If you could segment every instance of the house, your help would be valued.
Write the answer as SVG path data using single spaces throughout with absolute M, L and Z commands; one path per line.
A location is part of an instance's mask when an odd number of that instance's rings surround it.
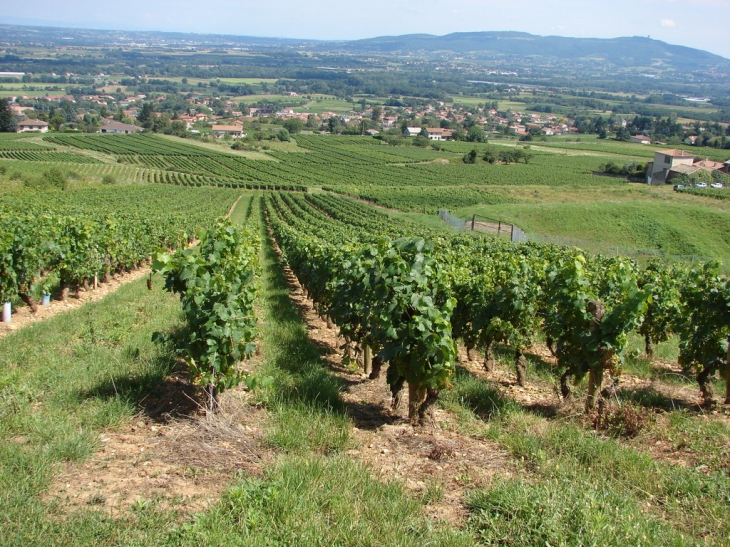
M 366 130 L 366 133 L 373 137 L 379 134 L 379 131 L 378 131 L 374 129 L 370 129 Z
M 641 135 L 636 135 L 638 136 L 633 136 L 629 139 L 631 143 L 646 144 L 651 144 L 651 140 L 649 137 Z
M 195 117 L 187 115 L 182 115 L 178 117 L 180 121 L 186 124 L 186 129 L 190 130 L 196 122 L 197 121 Z
M 709 172 L 716 171 L 721 171 L 724 166 L 723 162 L 716 162 L 708 159 L 704 160 L 697 161 L 692 165 L 698 168 Z
M 242 131 L 242 126 L 237 124 L 235 125 L 218 125 L 214 124 L 212 127 L 212 132 L 214 136 L 220 138 L 226 135 L 229 135 L 234 138 L 242 138 L 248 135 Z
M 112 120 L 105 120 L 103 126 L 99 129 L 98 133 L 109 134 L 133 134 L 143 130 L 143 128 L 141 127 Z
M 430 140 L 439 141 L 452 140 L 453 133 L 451 129 L 437 128 L 426 128 L 427 133 Z
M 409 137 L 418 135 L 421 133 L 422 129 L 421 127 L 406 127 L 404 134 Z
M 38 131 L 42 133 L 48 132 L 48 123 L 44 121 L 35 119 L 29 119 L 18 123 L 18 132 L 23 132 Z
M 647 183 L 654 185 L 664 184 L 667 180 L 669 171 L 674 170 L 679 165 L 692 166 L 695 158 L 686 151 L 675 149 L 660 150 L 655 152 L 654 161 L 647 163 Z
M 394 125 L 397 121 L 397 117 L 390 116 L 386 116 L 382 118 L 382 123 L 383 127 L 388 128 L 393 127 Z

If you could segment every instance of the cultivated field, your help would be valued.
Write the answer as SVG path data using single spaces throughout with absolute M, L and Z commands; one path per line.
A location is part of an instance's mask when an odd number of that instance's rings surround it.
M 550 141 L 527 148 L 524 162 L 464 164 L 462 157 L 474 144 L 448 143 L 440 150 L 385 145 L 371 138 L 299 135 L 294 142 L 240 154 L 221 146 L 156 135 L 58 134 L 0 138 L 0 299 L 13 303 L 12 322 L 0 324 L 0 545 L 657 545 L 727 545 L 730 534 L 730 391 L 726 385 L 729 285 L 704 259 L 730 259 L 730 201 L 591 175 L 606 161 L 647 161 L 643 148 L 583 141 L 567 156 Z M 475 214 L 516 224 L 534 238 L 527 245 L 456 230 L 435 215 L 442 207 L 465 219 Z M 643 249 L 667 254 L 671 262 L 612 256 Z M 586 243 L 589 252 L 548 242 L 559 237 Z M 39 305 L 43 294 L 51 295 L 50 307 Z M 696 256 L 692 265 L 674 259 Z

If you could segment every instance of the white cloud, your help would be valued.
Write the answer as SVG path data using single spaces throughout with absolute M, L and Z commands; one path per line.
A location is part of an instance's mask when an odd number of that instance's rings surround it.
M 666 19 L 661 19 L 660 23 L 661 27 L 668 28 L 675 28 L 676 24 L 674 20 L 664 18 Z

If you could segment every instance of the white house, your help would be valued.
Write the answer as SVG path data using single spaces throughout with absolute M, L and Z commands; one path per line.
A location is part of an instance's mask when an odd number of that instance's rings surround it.
M 220 138 L 226 135 L 229 135 L 234 138 L 243 138 L 248 135 L 242 131 L 242 125 L 235 125 L 212 125 L 212 132 L 215 136 Z
M 144 128 L 112 120 L 106 120 L 103 126 L 99 129 L 98 133 L 111 134 L 133 134 L 139 132 Z
M 695 158 L 686 151 L 675 149 L 660 150 L 655 152 L 654 161 L 647 164 L 647 183 L 656 185 L 666 183 L 668 174 L 670 170 L 674 170 L 678 166 L 683 166 L 692 167 Z
M 422 129 L 421 127 L 407 127 L 405 131 L 405 135 L 409 137 L 418 135 L 421 133 Z
M 35 119 L 28 119 L 30 120 L 25 120 L 18 123 L 18 132 L 23 132 L 38 131 L 42 133 L 48 132 L 48 123 L 44 121 Z

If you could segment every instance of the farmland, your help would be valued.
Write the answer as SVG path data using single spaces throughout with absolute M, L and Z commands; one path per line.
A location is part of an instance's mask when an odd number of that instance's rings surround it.
M 129 282 L 102 300 L 3 333 L 0 348 L 0 506 L 5 523 L 0 544 L 136 544 L 163 545 L 238 544 L 531 545 L 535 544 L 726 545 L 730 488 L 727 464 L 730 435 L 724 378 L 699 356 L 718 349 L 696 332 L 728 338 L 722 308 L 728 285 L 716 272 L 652 262 L 652 267 L 548 244 L 521 245 L 454 231 L 435 215 L 440 207 L 464 218 L 477 214 L 514 223 L 530 234 L 667 253 L 730 260 L 730 203 L 710 196 L 679 193 L 590 174 L 612 157 L 620 162 L 645 158 L 635 146 L 582 143 L 580 156 L 518 146 L 531 157 L 518 163 L 463 163 L 462 156 L 476 146 L 481 157 L 488 145 L 455 143 L 439 149 L 388 145 L 371 138 L 306 135 L 248 156 L 190 140 L 144 134 L 126 136 L 58 134 L 0 138 L 0 206 L 4 251 L 3 298 L 20 309 L 49 290 L 54 300 L 90 289 L 94 283 L 141 267 L 147 279 Z M 612 366 L 602 385 L 611 390 L 607 408 L 596 403 L 605 363 L 592 343 L 612 349 Z M 605 327 L 598 335 L 585 311 L 594 299 L 605 303 Z M 391 396 L 405 399 L 399 408 L 389 408 Z M 665 320 L 681 314 L 687 322 Z

